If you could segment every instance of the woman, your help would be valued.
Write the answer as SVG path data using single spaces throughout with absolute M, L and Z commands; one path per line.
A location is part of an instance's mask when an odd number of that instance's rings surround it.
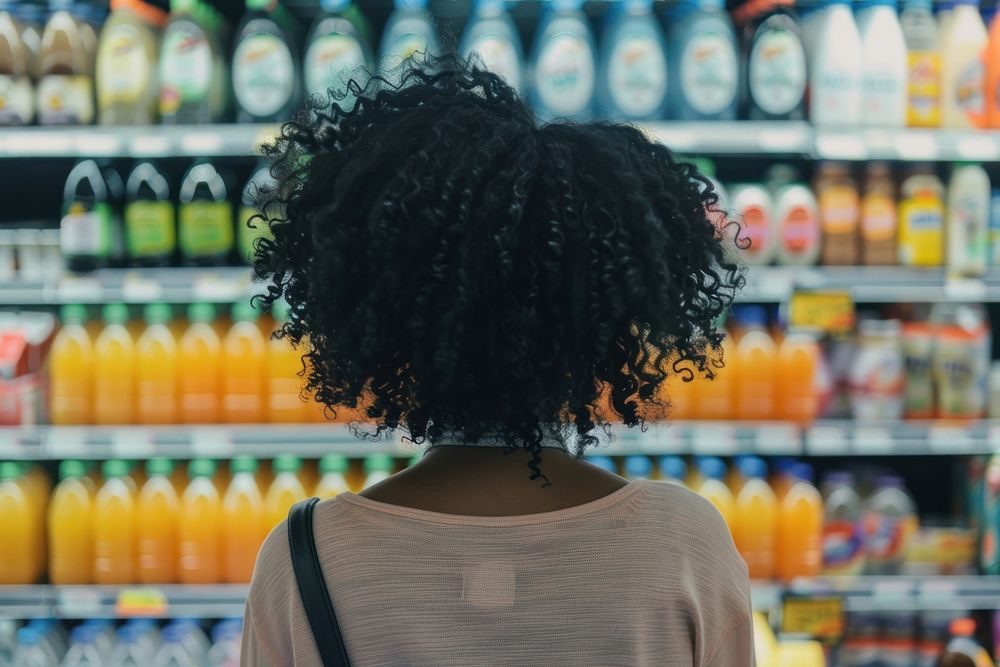
M 709 181 L 633 128 L 605 124 L 540 126 L 514 92 L 497 77 L 459 64 L 440 63 L 408 72 L 402 88 L 367 94 L 349 114 L 334 106 L 286 126 L 270 153 L 283 186 L 285 219 L 269 221 L 274 238 L 260 242 L 256 269 L 271 281 L 266 302 L 285 297 L 292 312 L 283 334 L 306 349 L 308 386 L 325 405 L 361 409 L 379 432 L 398 428 L 428 451 L 418 464 L 364 491 L 320 503 L 312 523 L 322 570 L 351 665 L 647 665 L 741 667 L 753 664 L 747 573 L 720 516 L 708 502 L 675 484 L 628 481 L 590 465 L 578 454 L 598 441 L 593 431 L 613 420 L 633 427 L 664 412 L 664 379 L 709 374 L 722 363 L 716 320 L 727 310 L 742 280 L 706 210 L 717 201 Z M 321 665 L 291 564 L 288 530 L 282 525 L 267 538 L 257 561 L 246 614 L 243 660 L 248 665 Z

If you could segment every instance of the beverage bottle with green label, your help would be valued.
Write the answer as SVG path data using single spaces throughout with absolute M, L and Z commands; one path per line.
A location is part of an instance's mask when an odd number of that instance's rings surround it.
M 237 122 L 270 122 L 287 120 L 302 98 L 298 37 L 294 20 L 276 0 L 246 0 L 247 13 L 237 31 L 232 61 L 232 88 L 237 104 Z
M 72 271 L 87 271 L 109 265 L 118 257 L 121 244 L 121 223 L 117 213 L 124 189 L 120 177 L 112 168 L 104 168 L 93 160 L 84 160 L 77 163 L 71 171 L 64 187 L 63 214 L 60 227 L 60 245 L 68 267 Z
M 124 209 L 125 243 L 129 264 L 136 266 L 169 266 L 176 253 L 177 240 L 174 204 L 171 200 L 169 184 L 166 177 L 152 161 L 142 161 L 134 167 L 126 182 L 126 203 Z
M 243 190 L 237 232 L 239 258 L 241 262 L 251 263 L 255 252 L 254 243 L 259 238 L 270 236 L 269 220 L 276 215 L 280 215 L 279 211 L 270 212 L 276 207 L 270 204 L 273 197 L 277 196 L 277 182 L 271 174 L 270 166 L 262 160 L 255 169 Z M 269 212 L 266 218 L 261 216 L 262 207 L 267 207 Z
M 311 27 L 304 56 L 304 74 L 306 94 L 324 98 L 330 90 L 335 91 L 334 99 L 342 109 L 349 110 L 354 106 L 353 96 L 348 95 L 341 99 L 337 99 L 346 93 L 347 84 L 360 68 L 370 68 L 372 57 L 369 28 L 365 19 L 358 7 L 349 0 L 321 0 L 320 4 L 322 11 Z M 358 84 L 365 85 L 365 78 L 359 75 Z
M 189 124 L 217 122 L 225 117 L 229 101 L 229 81 L 227 60 L 224 56 L 221 44 L 226 36 L 226 26 L 222 18 L 211 7 L 196 0 L 170 0 L 171 15 L 162 39 L 159 62 L 159 110 L 162 124 Z
M 39 55 L 38 70 L 40 78 L 36 90 L 36 104 L 38 120 L 41 125 L 67 125 L 90 124 L 94 119 L 93 80 L 93 63 L 84 29 L 71 12 L 73 5 L 72 0 L 50 0 L 49 7 L 51 14 L 43 32 Z
M 146 125 L 154 123 L 159 92 L 155 78 L 156 62 L 160 48 L 159 42 L 160 32 L 166 20 L 165 12 L 141 0 L 112 0 L 111 6 L 112 12 L 101 30 L 96 60 L 96 86 L 99 124 L 109 125 Z
M 232 252 L 234 244 L 233 210 L 229 198 L 229 189 L 222 175 L 208 160 L 201 160 L 192 165 L 183 178 L 178 198 L 179 244 L 183 263 L 193 265 L 214 265 L 225 264 Z

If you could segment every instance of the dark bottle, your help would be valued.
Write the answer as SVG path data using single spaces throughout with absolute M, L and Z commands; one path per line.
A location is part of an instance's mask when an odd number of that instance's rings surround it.
M 294 20 L 276 0 L 247 0 L 247 12 L 237 32 L 232 60 L 232 85 L 237 108 L 237 122 L 271 122 L 287 120 L 302 98 L 301 64 Z
M 72 271 L 81 272 L 109 266 L 116 262 L 121 256 L 121 229 L 120 210 L 123 194 L 123 184 L 116 170 L 89 159 L 78 162 L 71 171 L 65 184 L 60 233 L 60 245 L 68 268 Z
M 227 263 L 233 251 L 234 236 L 233 208 L 229 198 L 229 188 L 222 174 L 208 160 L 201 160 L 192 165 L 185 175 L 180 187 L 178 200 L 179 242 L 182 261 L 190 265 L 218 265 Z
M 805 118 L 805 103 L 807 79 L 806 59 L 799 26 L 790 2 L 777 0 L 761 13 L 747 20 L 742 26 L 743 50 L 742 97 L 746 116 L 751 120 L 801 120 Z
M 124 210 L 125 244 L 129 264 L 136 266 L 169 266 L 174 259 L 177 247 L 175 209 L 170 197 L 170 189 L 167 179 L 152 162 L 145 161 L 136 165 L 128 177 L 126 185 L 126 202 Z

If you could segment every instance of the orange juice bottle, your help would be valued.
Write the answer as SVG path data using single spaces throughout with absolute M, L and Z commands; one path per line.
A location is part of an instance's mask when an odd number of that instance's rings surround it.
M 124 304 L 108 304 L 102 313 L 105 326 L 94 343 L 94 423 L 103 425 L 128 424 L 135 420 L 135 344 L 128 328 L 128 310 Z
M 266 415 L 267 344 L 257 324 L 258 312 L 250 303 L 240 303 L 233 306 L 233 323 L 223 340 L 223 385 L 222 404 L 224 421 L 232 423 L 254 423 L 262 421 Z
M 701 477 L 701 481 L 696 488 L 697 493 L 711 502 L 719 511 L 732 533 L 735 522 L 735 511 L 733 495 L 725 483 L 726 467 L 722 460 L 713 456 L 704 456 L 697 461 Z
M 136 347 L 137 422 L 144 424 L 171 424 L 177 422 L 177 410 L 179 354 L 177 344 L 170 327 L 171 311 L 167 303 L 148 304 L 144 311 L 145 329 L 138 338 Z
M 103 462 L 102 473 L 105 481 L 96 494 L 94 506 L 94 579 L 97 584 L 114 585 L 134 583 L 136 579 L 136 544 L 137 510 L 134 483 L 129 477 L 129 465 L 125 461 L 114 459 Z
M 735 385 L 735 418 L 742 420 L 768 420 L 774 418 L 776 410 L 776 365 L 777 353 L 773 339 L 766 330 L 766 312 L 763 308 L 755 306 L 747 306 L 740 309 L 739 323 L 742 333 L 736 346 Z
M 735 348 L 731 336 L 726 334 L 721 344 L 721 355 L 713 358 L 725 365 L 721 369 L 711 365 L 714 376 L 711 380 L 705 379 L 701 380 L 698 390 L 697 402 L 695 406 L 695 418 L 702 420 L 725 420 L 734 418 L 733 409 L 735 400 L 736 386 L 735 379 L 738 373 L 737 368 L 738 361 L 736 357 Z
M 779 501 L 777 531 L 775 572 L 780 579 L 788 581 L 800 577 L 814 577 L 819 574 L 822 563 L 822 540 L 824 507 L 820 492 L 812 485 L 813 469 L 811 465 L 800 463 L 791 467 L 790 474 L 793 481 Z
M 345 456 L 333 454 L 325 456 L 320 460 L 319 467 L 322 476 L 315 490 L 314 495 L 322 499 L 331 498 L 350 490 L 345 475 L 349 467 L 349 463 Z
M 38 550 L 39 541 L 37 535 L 42 529 L 36 520 L 30 492 L 22 477 L 20 465 L 10 462 L 0 463 L 0 526 L 3 526 L 4 537 L 0 542 L 0 585 L 24 585 L 34 583 L 37 578 L 38 566 L 43 556 Z
M 60 312 L 61 328 L 54 340 L 50 353 L 49 411 L 52 423 L 58 425 L 73 425 L 90 424 L 93 420 L 93 391 L 94 355 L 93 342 L 86 326 L 86 310 L 83 305 L 65 305 Z
M 820 353 L 814 335 L 804 331 L 792 331 L 785 336 L 778 348 L 777 375 L 777 419 L 809 425 L 817 417 L 819 400 L 816 384 L 816 376 Z
M 216 315 L 215 307 L 206 303 L 196 303 L 189 307 L 187 317 L 189 324 L 179 340 L 179 417 L 183 423 L 217 423 L 221 421 L 222 353 L 221 339 L 214 326 Z
M 49 555 L 48 570 L 50 583 L 57 585 L 91 584 L 94 580 L 94 550 L 95 486 L 87 474 L 87 466 L 80 460 L 64 460 L 59 467 L 60 483 L 56 486 L 49 505 L 47 522 Z
M 178 568 L 180 582 L 187 584 L 203 584 L 218 583 L 221 579 L 223 541 L 222 537 L 223 521 L 222 501 L 212 479 L 216 467 L 214 461 L 207 459 L 192 460 L 189 466 L 190 481 L 181 498 L 179 528 L 179 553 Z
M 303 379 L 300 375 L 304 368 L 301 348 L 295 349 L 287 339 L 271 336 L 268 341 L 267 360 L 267 385 L 268 421 L 275 423 L 303 423 L 311 420 L 313 416 L 309 411 L 314 408 L 302 398 Z M 288 319 L 288 304 L 283 301 L 277 301 L 274 308 L 275 318 L 279 326 Z
M 19 465 L 21 474 L 19 483 L 25 488 L 33 514 L 34 525 L 38 528 L 34 531 L 35 545 L 35 551 L 38 555 L 35 566 L 35 578 L 41 577 L 46 569 L 47 556 L 46 523 L 48 505 L 52 489 L 51 481 L 42 467 L 24 462 Z
M 137 557 L 138 580 L 145 584 L 161 584 L 177 582 L 177 549 L 179 526 L 180 500 L 171 478 L 174 467 L 171 460 L 163 458 L 153 458 L 148 461 L 146 467 L 148 478 L 138 494 Z
M 224 548 L 223 580 L 227 583 L 249 583 L 253 571 L 257 554 L 269 528 L 266 523 L 264 501 L 255 477 L 258 467 L 257 459 L 248 457 L 236 457 L 231 464 L 233 477 L 223 497 L 223 536 Z
M 275 473 L 275 477 L 267 491 L 265 498 L 265 508 L 268 531 L 285 520 L 291 507 L 296 503 L 309 497 L 298 477 L 301 466 L 301 462 L 298 457 L 287 455 L 281 455 L 274 460 L 272 466 Z
M 774 576 L 775 554 L 775 542 L 777 526 L 777 502 L 774 494 L 767 482 L 767 466 L 763 460 L 755 456 L 747 456 L 740 460 L 741 475 L 744 481 L 735 499 L 735 512 L 734 541 L 737 548 L 747 565 L 751 579 L 770 579 Z
M 696 371 L 690 381 L 685 381 L 686 372 L 672 373 L 668 372 L 668 376 L 661 386 L 664 393 L 663 399 L 669 407 L 669 411 L 657 417 L 668 417 L 673 420 L 681 421 L 694 419 L 696 415 L 696 407 L 698 403 L 698 396 L 702 379 Z M 690 369 L 690 365 L 685 366 Z

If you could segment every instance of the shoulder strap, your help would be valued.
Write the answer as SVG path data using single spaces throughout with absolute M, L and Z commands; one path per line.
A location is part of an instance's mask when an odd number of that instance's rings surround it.
M 318 498 L 311 498 L 294 505 L 288 514 L 288 531 L 292 563 L 301 599 L 324 667 L 349 667 L 350 663 L 319 560 L 313 532 L 313 514 Z

